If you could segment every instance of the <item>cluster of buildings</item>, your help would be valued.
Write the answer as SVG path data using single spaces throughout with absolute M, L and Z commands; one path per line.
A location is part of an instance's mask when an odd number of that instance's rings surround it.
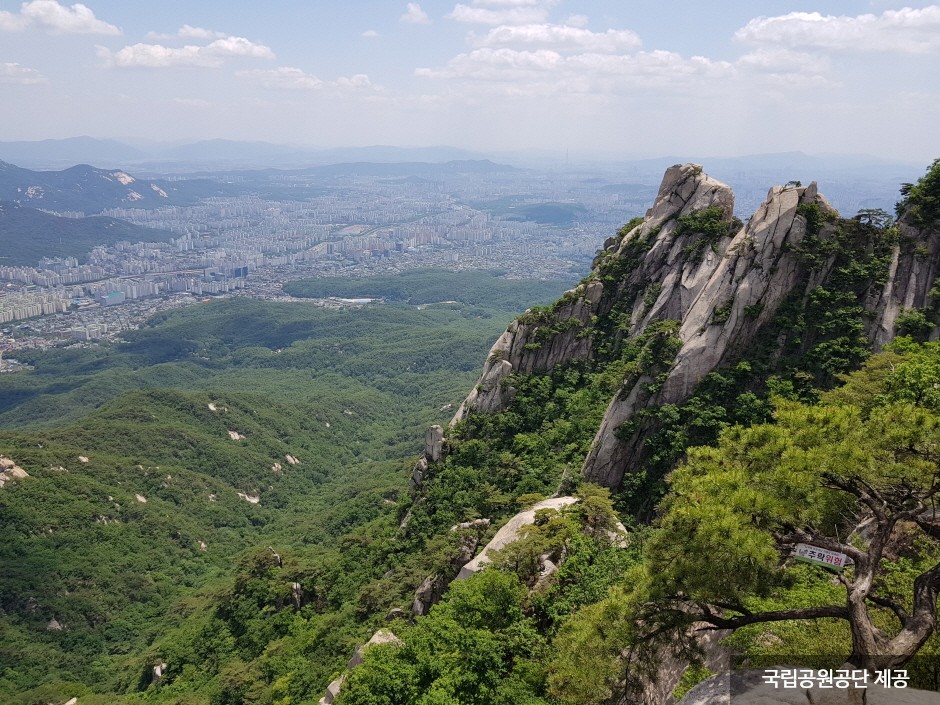
M 474 176 L 435 183 L 422 180 L 345 177 L 325 189 L 301 176 L 290 176 L 281 197 L 238 196 L 207 199 L 193 206 L 166 206 L 150 210 L 126 208 L 109 210 L 104 214 L 176 234 L 166 242 L 122 242 L 94 248 L 86 258 L 45 258 L 32 267 L 0 266 L 0 324 L 47 316 L 49 323 L 29 323 L 30 332 L 78 341 L 94 341 L 135 325 L 163 306 L 174 307 L 201 297 L 240 294 L 271 298 L 284 296 L 279 286 L 289 279 L 321 275 L 387 273 L 425 266 L 445 266 L 458 269 L 499 268 L 518 276 L 550 278 L 569 274 L 577 262 L 584 268 L 598 246 L 626 216 L 636 214 L 632 206 L 572 177 L 554 180 L 524 172 Z M 487 206 L 488 199 L 508 199 L 521 205 L 549 200 L 588 203 L 583 220 L 563 225 L 540 225 Z

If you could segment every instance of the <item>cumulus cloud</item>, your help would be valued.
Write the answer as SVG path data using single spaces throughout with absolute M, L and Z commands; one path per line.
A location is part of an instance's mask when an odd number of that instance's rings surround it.
M 98 19 L 90 8 L 80 3 L 65 7 L 55 0 L 31 0 L 22 4 L 19 13 L 0 11 L 0 30 L 9 31 L 18 31 L 30 28 L 39 28 L 54 34 L 85 34 L 118 35 L 122 33 L 118 27 Z
M 176 33 L 169 34 L 153 32 L 149 32 L 146 36 L 147 39 L 156 40 L 168 40 L 180 38 L 185 39 L 207 40 L 223 38 L 227 36 L 225 33 L 184 24 Z
M 573 27 L 584 28 L 588 26 L 589 22 L 589 18 L 585 15 L 580 14 L 576 14 L 568 17 L 564 24 L 566 24 Z
M 438 79 L 459 79 L 480 82 L 511 84 L 529 83 L 531 88 L 540 84 L 557 87 L 560 92 L 574 90 L 588 92 L 602 88 L 616 92 L 618 86 L 653 85 L 666 86 L 706 77 L 730 76 L 736 70 L 730 62 L 715 61 L 702 57 L 685 58 L 673 52 L 657 51 L 621 55 L 593 53 L 589 52 L 568 56 L 546 49 L 531 51 L 506 48 L 482 48 L 454 57 L 443 70 L 417 69 L 416 76 Z
M 459 54 L 442 66 L 415 69 L 417 77 L 460 84 L 454 95 L 478 93 L 511 96 L 591 96 L 598 99 L 631 95 L 636 88 L 663 96 L 706 95 L 709 91 L 727 94 L 731 91 L 745 92 L 764 87 L 815 87 L 836 85 L 828 75 L 832 68 L 826 56 L 778 44 L 762 43 L 733 62 L 701 56 L 686 56 L 666 50 L 644 50 L 639 36 L 634 31 L 611 28 L 601 32 L 587 29 L 587 17 L 573 16 L 563 24 L 544 22 L 503 22 L 481 33 L 471 31 L 467 37 L 471 50 Z M 472 4 L 457 5 L 451 18 L 469 21 L 507 20 L 508 12 L 514 20 L 527 13 L 545 16 L 555 0 L 473 0 Z
M 474 0 L 472 4 L 482 7 L 508 8 L 517 7 L 549 7 L 557 4 L 557 0 Z
M 613 53 L 641 48 L 642 42 L 637 34 L 631 31 L 609 29 L 605 32 L 593 32 L 586 29 L 564 25 L 541 24 L 531 25 L 504 25 L 491 29 L 485 36 L 473 40 L 479 46 L 522 45 L 537 45 L 550 46 L 557 49 L 566 48 L 589 51 Z
M 380 36 L 379 32 L 370 29 L 362 32 L 361 36 L 365 38 L 376 38 Z
M 168 47 L 163 45 L 140 43 L 124 47 L 115 53 L 104 47 L 97 47 L 98 54 L 108 67 L 129 68 L 141 67 L 150 68 L 162 68 L 182 66 L 216 68 L 222 65 L 227 58 L 242 57 L 271 60 L 275 58 L 273 51 L 268 47 L 241 37 L 229 36 L 214 41 L 206 45 L 188 45 L 181 47 Z
M 423 78 L 462 84 L 461 92 L 467 89 L 505 96 L 589 96 L 596 98 L 630 95 L 637 89 L 673 96 L 704 95 L 716 91 L 747 91 L 757 87 L 816 88 L 832 86 L 834 82 L 826 75 L 830 67 L 828 61 L 810 54 L 784 49 L 762 49 L 746 54 L 736 61 L 717 60 L 701 56 L 687 57 L 672 51 L 657 50 L 623 53 L 604 51 L 580 51 L 568 53 L 549 48 L 530 49 L 498 46 L 478 48 L 458 55 L 441 68 L 419 68 L 415 74 Z
M 340 77 L 333 81 L 325 81 L 296 67 L 279 67 L 271 70 L 249 70 L 237 72 L 237 77 L 253 80 L 263 87 L 270 89 L 297 90 L 314 90 L 331 88 L 348 89 L 366 89 L 374 87 L 367 75 L 363 74 L 358 74 L 348 77 Z
M 418 3 L 413 2 L 409 2 L 406 7 L 406 11 L 400 18 L 400 22 L 410 24 L 431 24 L 431 21 L 427 13 L 422 9 Z
M 45 77 L 38 71 L 34 69 L 22 66 L 17 63 L 0 63 L 0 83 L 23 85 L 33 85 L 46 82 Z
M 818 12 L 792 12 L 785 15 L 754 18 L 734 34 L 738 41 L 762 45 L 769 44 L 843 51 L 912 53 L 919 54 L 940 52 L 940 6 L 932 5 L 918 9 L 906 7 L 899 10 L 888 10 L 879 15 L 869 14 L 854 16 L 823 15 Z
M 225 36 L 224 33 L 197 27 L 195 27 L 185 24 L 177 32 L 178 36 L 185 38 L 200 39 L 208 39 L 221 38 Z
M 807 53 L 778 48 L 761 48 L 741 56 L 736 63 L 740 66 L 761 71 L 796 73 L 819 73 L 827 71 L 830 66 L 830 62 L 827 58 Z
M 547 17 L 547 10 L 541 7 L 529 6 L 510 7 L 497 9 L 492 9 L 475 4 L 472 6 L 457 4 L 452 12 L 447 17 L 458 22 L 473 24 L 494 25 L 539 23 L 545 21 Z

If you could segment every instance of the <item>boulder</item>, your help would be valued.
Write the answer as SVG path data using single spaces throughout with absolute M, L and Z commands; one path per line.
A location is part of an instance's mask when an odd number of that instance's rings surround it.
M 380 629 L 374 633 L 367 643 L 359 647 L 347 666 L 349 670 L 355 668 L 363 662 L 365 654 L 369 647 L 381 644 L 392 644 L 400 647 L 403 643 L 393 632 L 385 629 Z
M 447 583 L 440 576 L 432 575 L 426 578 L 421 584 L 416 591 L 411 610 L 415 616 L 422 616 L 426 614 L 432 606 L 440 600 L 444 593 L 447 587 Z
M 532 507 L 517 514 L 504 525 L 478 555 L 463 566 L 456 577 L 457 580 L 465 579 L 482 570 L 490 561 L 490 555 L 494 552 L 519 539 L 521 529 L 525 526 L 534 524 L 536 512 L 542 509 L 559 509 L 577 502 L 577 497 L 565 497 L 551 498 L 538 503 Z
M 156 684 L 161 682 L 165 673 L 167 669 L 167 663 L 163 662 L 152 667 L 152 682 Z
M 319 701 L 319 705 L 332 705 L 336 698 L 340 694 L 341 687 L 345 680 L 346 676 L 344 675 L 331 682 L 328 686 L 325 694 Z
M 16 464 L 12 459 L 0 455 L 0 489 L 8 483 L 29 477 L 28 473 Z

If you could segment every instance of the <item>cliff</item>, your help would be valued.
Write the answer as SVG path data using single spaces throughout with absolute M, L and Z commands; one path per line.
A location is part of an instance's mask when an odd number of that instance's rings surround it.
M 903 215 L 895 226 L 887 227 L 872 213 L 843 220 L 813 184 L 792 183 L 771 188 L 761 207 L 744 224 L 734 216 L 732 189 L 705 174 L 699 165 L 683 164 L 667 169 L 655 202 L 644 218 L 633 221 L 604 243 L 587 278 L 551 307 L 531 309 L 515 320 L 491 348 L 479 380 L 453 417 L 452 427 L 475 414 L 491 414 L 511 408 L 520 378 L 578 364 L 599 368 L 621 359 L 629 343 L 657 334 L 664 340 L 653 359 L 641 359 L 628 366 L 622 384 L 610 400 L 580 471 L 587 480 L 612 488 L 620 487 L 626 474 L 643 470 L 649 456 L 648 441 L 662 426 L 656 410 L 686 403 L 709 374 L 747 360 L 768 370 L 791 371 L 788 361 L 821 359 L 824 345 L 828 361 L 835 347 L 844 360 L 809 370 L 819 387 L 858 365 L 870 351 L 878 351 L 901 331 L 936 335 L 930 294 L 940 264 L 940 232 Z M 915 332 L 921 316 L 927 323 Z

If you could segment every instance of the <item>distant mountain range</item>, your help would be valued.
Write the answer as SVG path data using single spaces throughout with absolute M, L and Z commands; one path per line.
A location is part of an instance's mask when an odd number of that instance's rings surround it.
M 854 155 L 807 154 L 798 151 L 729 157 L 683 154 L 651 158 L 623 158 L 612 155 L 602 157 L 573 155 L 570 160 L 564 150 L 475 151 L 450 146 L 404 147 L 381 145 L 322 149 L 257 141 L 215 139 L 176 144 L 137 141 L 127 142 L 86 137 L 35 141 L 0 141 L 0 159 L 34 169 L 60 169 L 80 162 L 132 170 L 142 174 L 184 173 L 268 168 L 293 169 L 345 163 L 381 163 L 475 161 L 487 159 L 531 168 L 574 170 L 585 168 L 627 170 L 650 175 L 657 182 L 665 167 L 684 162 L 706 164 L 715 175 L 744 172 L 773 181 L 779 172 L 811 174 L 815 178 L 831 173 L 845 174 L 854 170 L 873 175 L 896 175 L 921 171 L 921 165 L 860 154 Z
M 98 213 L 105 209 L 122 207 L 137 208 L 152 208 L 165 205 L 186 205 L 211 196 L 232 195 L 240 192 L 240 188 L 208 179 L 166 180 L 146 180 L 138 179 L 121 170 L 108 171 L 83 164 L 60 171 L 33 171 L 0 161 L 0 199 L 47 210 Z
M 113 140 L 101 140 L 86 136 L 55 140 L 0 142 L 0 159 L 34 168 L 56 169 L 82 162 L 160 171 L 213 171 L 229 169 L 278 168 L 299 168 L 343 162 L 439 162 L 483 159 L 485 154 L 447 146 L 413 148 L 386 146 L 316 149 L 254 141 L 239 141 L 216 139 L 177 145 L 154 144 L 135 146 Z
M 82 218 L 70 218 L 57 216 L 12 202 L 0 200 L 0 265 L 34 265 L 43 257 L 64 257 L 73 256 L 81 259 L 92 247 L 124 241 L 139 242 L 154 242 L 167 241 L 175 236 L 172 232 L 142 227 L 114 218 L 98 216 Z

